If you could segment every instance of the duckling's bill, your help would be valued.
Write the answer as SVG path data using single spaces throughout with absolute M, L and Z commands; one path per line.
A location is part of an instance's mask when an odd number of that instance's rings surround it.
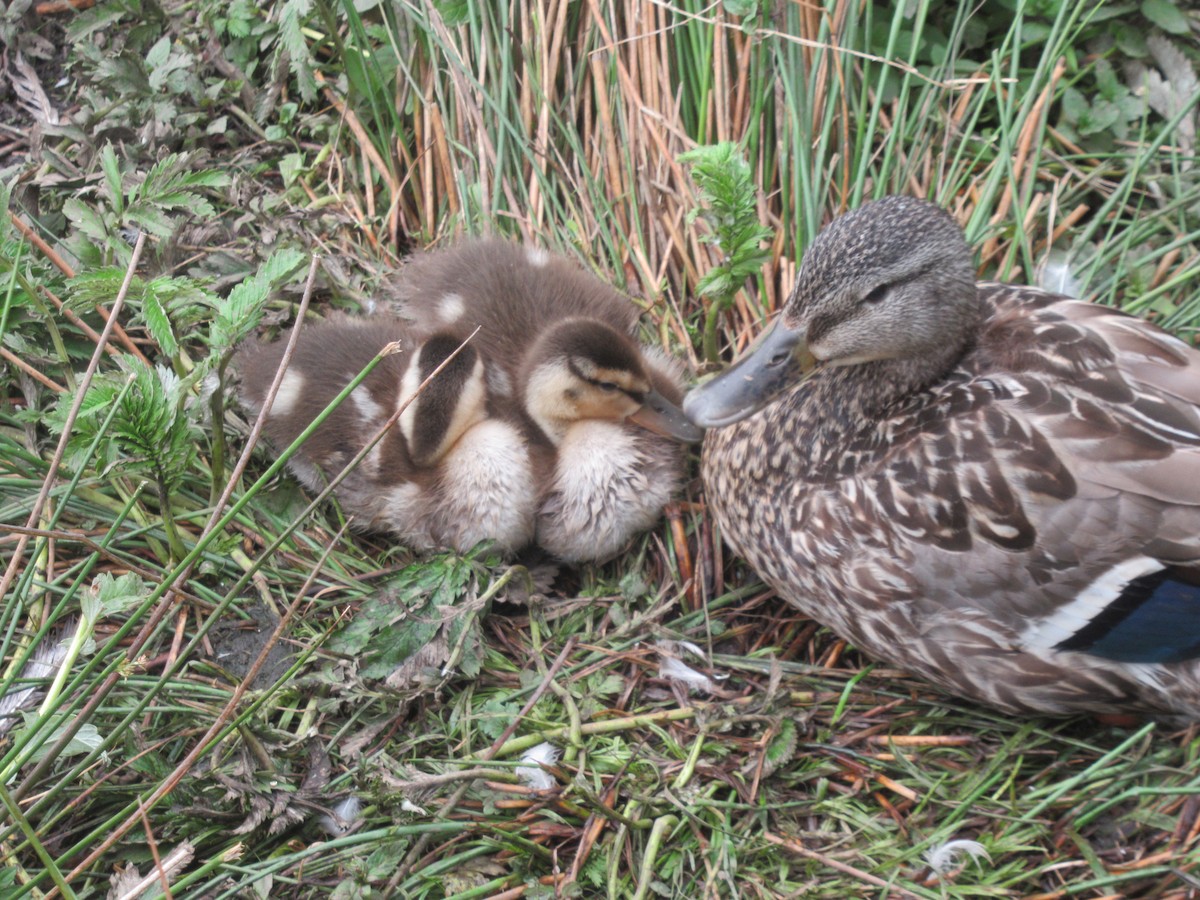
M 726 371 L 689 392 L 683 403 L 684 412 L 693 423 L 704 428 L 724 427 L 746 418 L 766 405 L 786 388 L 810 377 L 817 369 L 818 361 L 812 356 L 802 333 L 786 326 L 781 317 L 759 337 L 741 358 Z
M 695 425 L 678 405 L 673 403 L 656 390 L 652 389 L 646 393 L 642 407 L 627 418 L 628 420 L 657 434 L 687 443 L 699 442 L 703 437 L 704 431 Z

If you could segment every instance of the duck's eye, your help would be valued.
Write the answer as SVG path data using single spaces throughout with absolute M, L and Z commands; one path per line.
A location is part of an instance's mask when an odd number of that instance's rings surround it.
M 872 290 L 862 298 L 862 303 L 870 305 L 874 305 L 879 303 L 887 296 L 889 289 L 889 284 L 881 284 Z
M 620 390 L 619 386 L 615 383 L 604 381 L 598 381 L 594 383 L 599 389 L 607 393 L 612 393 Z

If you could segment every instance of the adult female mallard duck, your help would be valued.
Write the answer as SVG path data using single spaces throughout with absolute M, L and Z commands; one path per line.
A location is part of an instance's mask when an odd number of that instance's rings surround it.
M 744 359 L 685 398 L 685 411 L 708 428 L 701 465 L 708 496 L 726 539 L 783 597 L 869 654 L 919 674 L 948 690 L 1014 712 L 1137 712 L 1200 720 L 1200 593 L 1186 568 L 1200 564 L 1200 352 L 1152 325 L 1103 307 L 1027 287 L 975 283 L 970 252 L 959 227 L 943 210 L 914 198 L 888 197 L 837 218 L 810 246 L 780 318 Z
M 349 463 L 402 404 L 416 395 L 387 434 L 334 491 L 359 528 L 393 532 L 414 550 L 448 547 L 464 552 L 485 539 L 505 553 L 521 549 L 533 539 L 535 489 L 528 442 L 516 424 L 490 414 L 485 359 L 471 346 L 464 347 L 418 395 L 416 388 L 458 349 L 461 342 L 447 333 L 423 334 L 402 321 L 379 316 L 360 319 L 336 317 L 304 329 L 264 425 L 264 433 L 277 448 L 288 447 L 387 344 L 398 341 L 400 351 L 384 357 L 288 461 L 292 471 L 308 488 L 319 490 Z M 240 351 L 235 366 L 241 372 L 243 404 L 261 414 L 267 392 L 283 359 L 286 338 L 269 345 L 249 344 Z
M 420 255 L 405 265 L 394 284 L 395 298 L 420 329 L 439 329 L 466 339 L 494 366 L 490 373 L 492 395 L 507 398 L 535 448 L 535 480 L 541 489 L 536 520 L 536 543 L 565 561 L 601 561 L 616 555 L 635 533 L 652 526 L 681 482 L 683 463 L 682 441 L 697 441 L 702 434 L 682 415 L 679 367 L 664 354 L 635 340 L 638 310 L 612 288 L 560 256 L 494 239 L 466 241 L 452 248 Z

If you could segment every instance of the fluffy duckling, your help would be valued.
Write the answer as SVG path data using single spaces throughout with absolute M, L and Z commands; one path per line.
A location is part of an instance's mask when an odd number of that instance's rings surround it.
M 380 317 L 361 319 L 338 317 L 305 327 L 264 426 L 264 434 L 279 449 L 291 444 L 387 343 L 398 342 L 400 351 L 385 357 L 330 415 L 289 460 L 289 468 L 310 489 L 319 490 L 360 452 L 369 440 L 403 403 L 416 396 L 385 436 L 335 490 L 342 505 L 361 529 L 391 531 L 416 551 L 448 547 L 464 552 L 485 539 L 505 553 L 520 549 L 533 539 L 535 490 L 528 441 L 516 424 L 490 415 L 487 370 L 483 357 L 469 344 L 417 395 L 418 386 L 460 347 L 460 339 L 443 333 L 426 336 L 401 321 Z M 241 399 L 248 410 L 262 414 L 265 396 L 283 358 L 286 337 L 272 344 L 247 344 L 235 361 L 242 378 Z
M 653 525 L 681 483 L 684 441 L 697 441 L 703 434 L 681 414 L 680 367 L 658 350 L 634 339 L 639 311 L 611 287 L 560 256 L 488 238 L 418 256 L 404 267 L 393 289 L 404 313 L 424 329 L 437 329 L 462 337 L 479 330 L 471 343 L 494 365 L 489 374 L 492 395 L 504 399 L 525 423 L 530 442 L 554 451 L 540 460 L 535 478 L 540 487 L 536 525 L 537 544 L 564 561 L 603 561 L 617 554 L 633 535 Z

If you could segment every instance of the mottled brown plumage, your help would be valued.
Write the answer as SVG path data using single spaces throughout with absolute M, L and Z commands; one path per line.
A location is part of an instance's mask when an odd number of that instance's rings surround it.
M 678 441 L 647 430 L 672 431 L 679 440 L 700 437 L 678 410 L 681 394 L 678 366 L 653 348 L 639 344 L 635 338 L 638 310 L 605 283 L 561 257 L 497 240 L 469 240 L 450 248 L 417 256 L 398 273 L 392 290 L 401 310 L 422 329 L 438 329 L 465 338 L 492 364 L 490 387 L 493 397 L 508 399 L 513 415 L 524 421 L 531 444 L 546 451 L 536 477 L 541 488 L 536 525 L 537 543 L 565 561 L 602 560 L 617 554 L 635 533 L 652 525 L 680 483 L 684 454 Z
M 709 430 L 701 462 L 708 498 L 727 541 L 785 598 L 868 653 L 927 677 L 949 691 L 1014 712 L 1135 711 L 1192 720 L 1200 717 L 1200 597 L 1179 568 L 1200 563 L 1200 352 L 1145 322 L 1101 307 L 1026 287 L 974 283 L 969 251 L 954 220 L 928 203 L 898 196 L 867 205 L 834 221 L 810 246 L 780 320 L 749 358 L 688 396 L 684 409 Z
M 342 507 L 359 529 L 391 532 L 413 549 L 453 548 L 462 552 L 487 539 L 500 551 L 513 552 L 533 541 L 534 491 L 528 441 L 515 425 L 490 415 L 484 359 L 471 347 L 463 348 L 419 395 L 416 388 L 462 343 L 450 335 L 421 333 L 402 321 L 383 316 L 360 319 L 339 316 L 304 328 L 272 409 L 267 411 L 263 434 L 281 451 L 299 436 L 386 344 L 397 342 L 400 351 L 384 357 L 360 385 L 329 416 L 289 460 L 288 466 L 306 486 L 317 491 L 346 467 L 405 401 L 416 395 L 396 424 L 335 490 Z M 266 393 L 281 363 L 287 335 L 273 344 L 246 344 L 234 364 L 240 374 L 242 403 L 261 415 Z

